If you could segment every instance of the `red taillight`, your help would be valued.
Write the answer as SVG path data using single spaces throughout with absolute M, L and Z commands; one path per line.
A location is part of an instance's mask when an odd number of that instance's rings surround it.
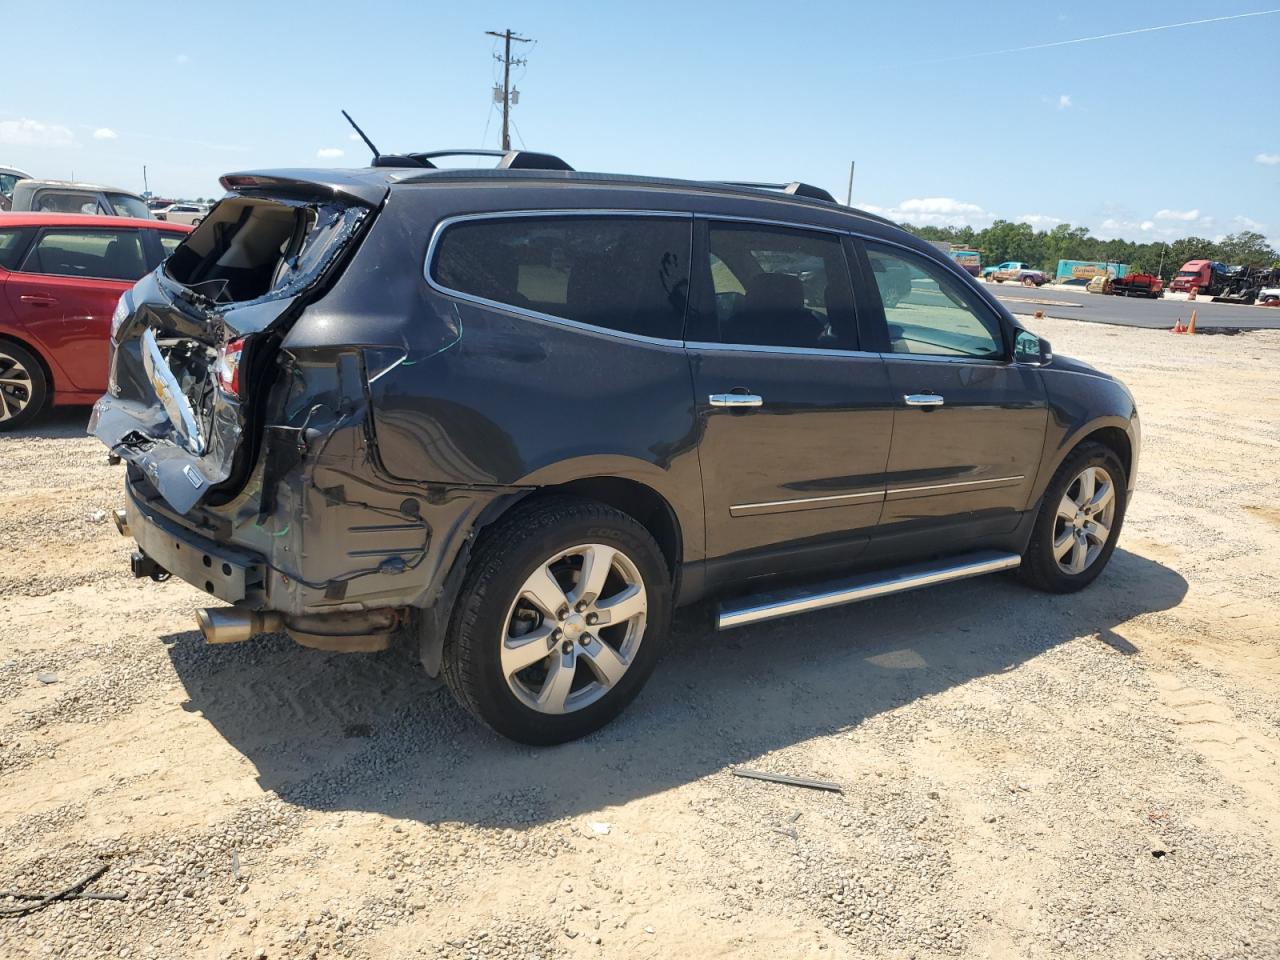
M 216 377 L 219 388 L 225 393 L 237 398 L 241 397 L 240 363 L 248 338 L 243 337 L 230 341 L 220 352 L 216 368 Z

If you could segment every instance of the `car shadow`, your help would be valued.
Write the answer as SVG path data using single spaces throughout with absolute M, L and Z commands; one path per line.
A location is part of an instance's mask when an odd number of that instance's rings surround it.
M 85 436 L 92 406 L 66 406 L 47 408 L 27 425 L 21 428 L 6 432 L 4 436 L 14 438 L 77 439 Z
M 1007 577 L 987 577 L 722 633 L 713 630 L 707 605 L 680 612 L 673 630 L 671 648 L 637 701 L 612 724 L 581 741 L 553 748 L 531 748 L 502 739 L 475 722 L 405 652 L 335 656 L 301 648 L 279 635 L 227 647 L 206 646 L 195 630 L 166 637 L 174 667 L 188 694 L 186 709 L 198 713 L 255 766 L 260 784 L 290 802 L 313 809 L 367 811 L 426 822 L 456 821 L 517 828 L 587 812 L 665 790 L 793 744 L 855 727 L 867 718 L 983 676 L 1008 671 L 1065 642 L 1105 643 L 1122 655 L 1138 652 L 1114 630 L 1140 614 L 1172 608 L 1186 595 L 1186 581 L 1173 570 L 1135 554 L 1117 549 L 1105 574 L 1090 589 L 1066 597 L 1032 592 Z

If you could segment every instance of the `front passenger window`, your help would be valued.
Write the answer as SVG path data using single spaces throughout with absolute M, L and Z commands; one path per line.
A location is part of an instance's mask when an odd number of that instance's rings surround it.
M 866 251 L 884 310 L 892 353 L 991 359 L 1002 358 L 1004 354 L 1002 338 L 997 318 L 975 302 L 973 294 L 938 266 L 917 255 L 867 242 Z
M 817 349 L 857 349 L 852 293 L 842 244 L 835 235 L 792 229 L 713 221 L 709 226 L 710 272 L 720 342 L 736 344 Z

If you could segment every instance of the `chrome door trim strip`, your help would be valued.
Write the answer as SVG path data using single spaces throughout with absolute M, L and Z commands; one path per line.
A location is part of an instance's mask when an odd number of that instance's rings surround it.
M 537 209 L 487 212 L 455 215 L 442 219 L 433 230 L 424 260 L 423 277 L 432 289 L 448 297 L 533 320 L 618 339 L 666 347 L 684 347 L 683 340 L 654 337 L 615 330 L 488 299 L 444 286 L 432 278 L 432 268 L 438 243 L 447 228 L 459 222 L 540 217 L 545 218 L 577 216 L 588 217 L 629 217 L 674 219 L 692 221 L 693 213 L 680 211 L 612 209 L 606 208 L 581 208 L 577 209 Z M 692 229 L 690 235 L 690 262 L 692 259 Z
M 1018 554 L 999 551 L 979 551 L 949 559 L 861 575 L 838 584 L 828 583 L 823 587 L 806 591 L 787 591 L 747 598 L 722 604 L 717 617 L 717 629 L 724 629 L 832 607 L 1014 568 L 1020 565 L 1021 558 Z
M 788 512 L 799 510 L 818 509 L 844 505 L 873 498 L 878 502 L 882 501 L 886 495 L 884 490 L 786 500 L 730 505 L 730 516 L 739 517 Z
M 937 491 L 960 488 L 973 488 L 978 487 L 993 488 L 1015 484 L 1025 479 L 1025 475 L 1013 476 L 978 480 L 914 486 L 889 488 L 887 492 L 887 497 L 892 497 L 896 495 L 920 493 L 927 491 Z

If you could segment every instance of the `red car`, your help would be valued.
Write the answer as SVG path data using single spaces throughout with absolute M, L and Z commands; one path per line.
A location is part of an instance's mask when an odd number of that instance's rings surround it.
M 0 214 L 0 432 L 30 422 L 51 400 L 54 405 L 92 404 L 106 391 L 111 318 L 120 295 L 163 261 L 192 229 L 185 225 L 142 219 L 42 213 Z

